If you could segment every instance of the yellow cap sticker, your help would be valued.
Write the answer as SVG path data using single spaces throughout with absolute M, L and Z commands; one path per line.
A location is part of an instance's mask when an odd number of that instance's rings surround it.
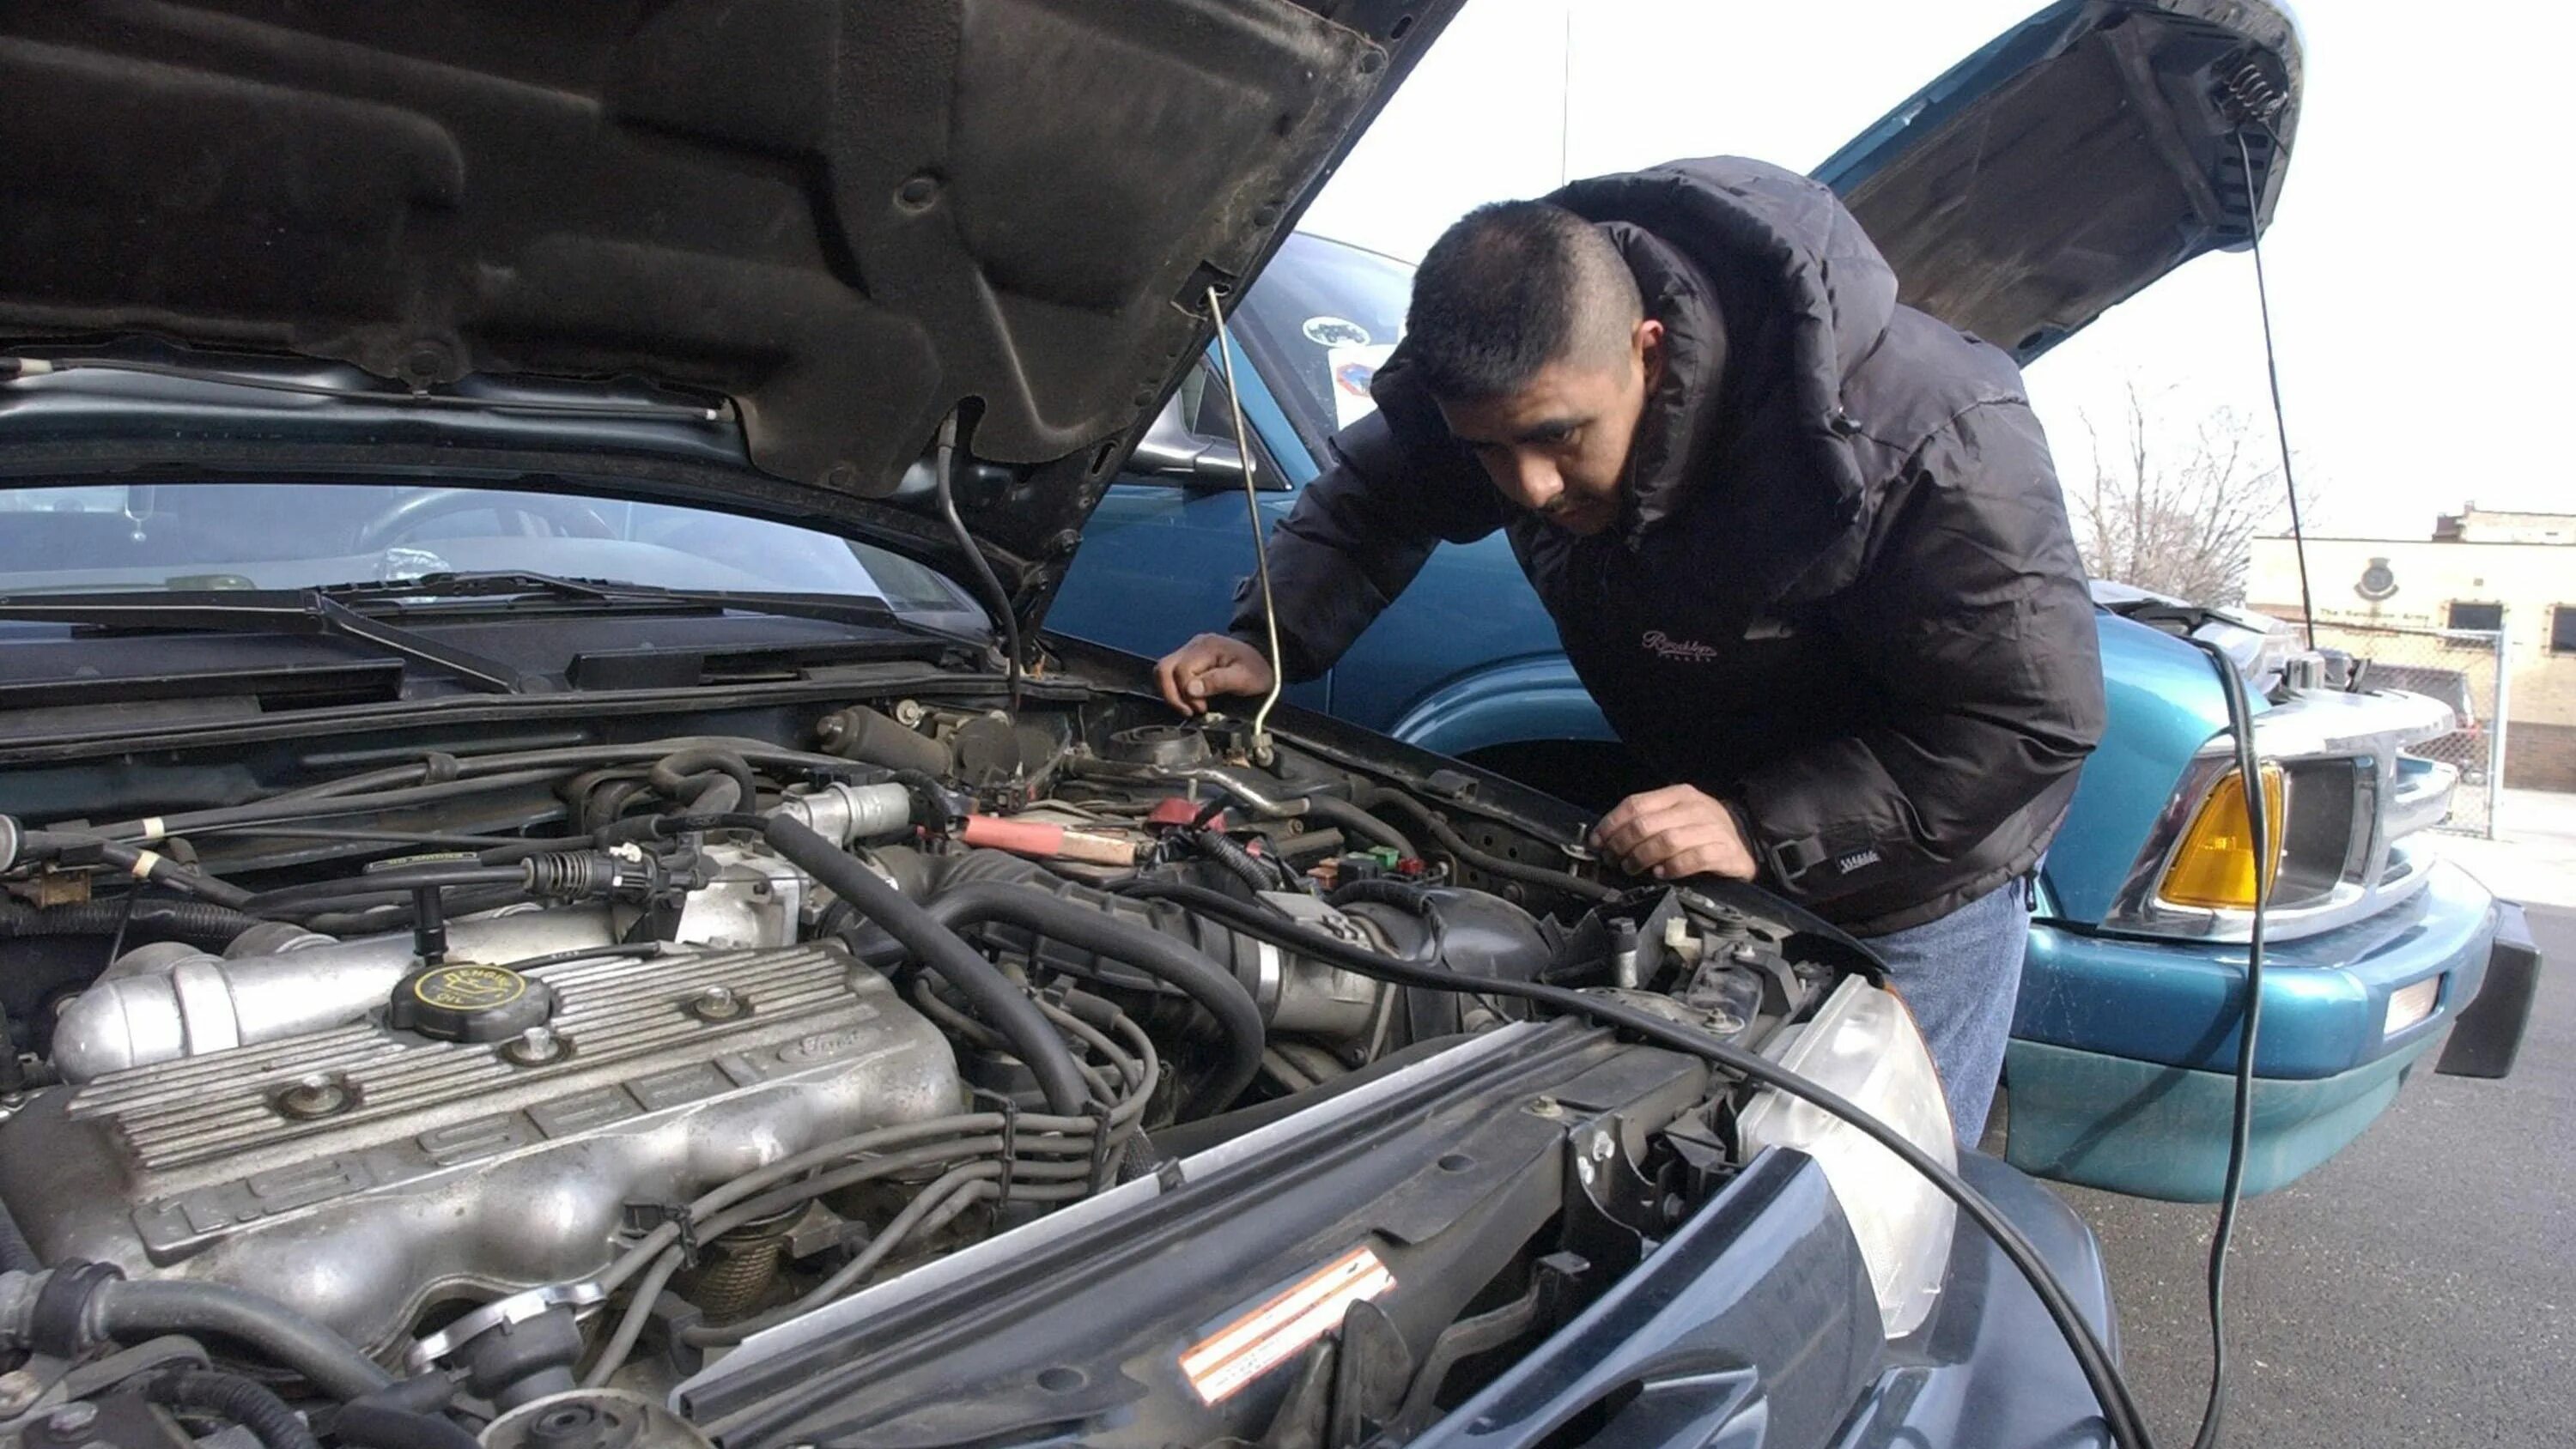
M 414 996 L 426 1006 L 455 1011 L 481 1011 L 508 1005 L 526 993 L 527 981 L 514 971 L 494 966 L 461 965 L 440 968 L 423 974 L 413 983 Z

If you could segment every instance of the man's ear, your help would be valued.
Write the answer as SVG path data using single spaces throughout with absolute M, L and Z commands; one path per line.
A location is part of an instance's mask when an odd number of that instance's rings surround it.
M 1637 323 L 1632 334 L 1632 349 L 1642 370 L 1646 389 L 1651 391 L 1659 381 L 1664 359 L 1665 326 L 1658 320 L 1648 316 Z

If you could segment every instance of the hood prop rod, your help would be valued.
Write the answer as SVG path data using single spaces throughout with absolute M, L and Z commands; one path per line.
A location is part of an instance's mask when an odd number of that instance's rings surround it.
M 1021 708 L 1023 685 L 1021 640 L 1012 601 L 975 538 L 963 522 L 955 502 L 953 484 L 959 428 L 958 415 L 953 412 L 942 420 L 936 438 L 935 498 L 944 521 L 972 567 L 1001 632 L 1006 653 L 1008 713 L 1016 720 Z
M 1266 658 L 1271 674 L 1270 687 L 1253 718 L 1251 746 L 1255 763 L 1267 765 L 1273 755 L 1266 723 L 1283 690 L 1282 655 L 1255 470 L 1255 462 L 1236 377 L 1234 350 L 1219 289 L 1211 283 L 1207 291 L 1207 305 L 1215 329 L 1233 432 L 1241 461 L 1244 494 L 1255 553 L 1257 581 L 1266 639 Z

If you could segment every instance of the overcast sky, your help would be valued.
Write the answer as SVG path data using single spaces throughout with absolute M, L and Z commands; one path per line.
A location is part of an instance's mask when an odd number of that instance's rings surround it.
M 2309 0 L 2299 7 L 2308 66 L 2296 147 L 2274 225 L 2265 241 L 2291 433 L 2304 489 L 2321 501 L 2310 532 L 2416 537 L 2460 504 L 2576 511 L 2576 470 L 2560 425 L 2576 385 L 2576 293 L 2565 233 L 2565 103 L 2576 40 L 2576 5 L 2465 0 L 2437 8 L 2391 0 Z M 2022 0 L 1471 0 L 1311 211 L 1305 228 L 1412 258 L 1462 211 L 1486 199 L 1540 194 L 1557 184 L 1561 161 L 1578 177 L 1695 155 L 1743 153 L 1805 171 L 1945 68 L 2042 4 Z M 2186 433 L 2225 406 L 2269 424 L 2251 260 L 2239 252 L 2196 260 L 2037 362 L 2029 382 L 2066 478 L 2089 471 L 2088 419 L 2115 435 L 2124 387 L 2135 382 L 2163 428 Z

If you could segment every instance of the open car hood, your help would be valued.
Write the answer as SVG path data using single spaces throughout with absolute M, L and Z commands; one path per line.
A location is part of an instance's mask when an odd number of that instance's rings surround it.
M 2297 28 L 2284 7 L 2267 0 L 2062 0 L 1943 73 L 1812 173 L 1840 193 L 1900 276 L 1903 301 L 2008 349 L 2025 364 L 2111 307 L 2204 251 L 2243 246 L 2272 218 L 2295 131 L 2302 64 Z
M 626 0 L 622 3 L 309 6 L 286 0 L 181 3 L 12 6 L 0 15 L 0 87 L 15 117 L 0 160 L 0 345 L 146 335 L 186 345 L 331 360 L 423 389 L 481 376 L 641 377 L 732 399 L 751 463 L 847 517 L 849 499 L 889 496 L 950 414 L 965 410 L 971 456 L 991 464 L 1060 466 L 963 500 L 970 522 L 1026 557 L 1082 517 L 1127 433 L 1206 337 L 1205 295 L 1251 274 L 1460 0 Z

